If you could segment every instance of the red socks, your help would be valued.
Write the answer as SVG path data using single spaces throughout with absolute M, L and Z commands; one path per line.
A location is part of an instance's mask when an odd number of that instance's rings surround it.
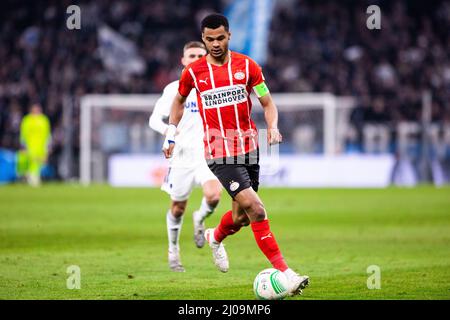
M 251 227 L 256 241 L 260 249 L 271 263 L 274 268 L 284 272 L 288 267 L 280 251 L 274 236 L 270 230 L 269 222 L 267 219 L 262 221 L 252 222 Z M 234 224 L 232 217 L 232 211 L 230 210 L 224 214 L 219 224 L 215 229 L 214 233 L 214 237 L 217 242 L 222 242 L 226 237 L 239 231 L 242 226 Z
M 277 243 L 273 234 L 270 230 L 269 222 L 267 219 L 262 221 L 252 222 L 251 225 L 256 241 L 259 247 L 264 254 L 270 262 L 274 268 L 284 272 L 288 267 L 280 251 Z
M 214 233 L 214 237 L 217 242 L 220 242 L 228 236 L 233 234 L 237 232 L 241 229 L 241 225 L 235 225 L 232 218 L 232 211 L 230 210 L 224 214 L 219 224 L 215 229 Z

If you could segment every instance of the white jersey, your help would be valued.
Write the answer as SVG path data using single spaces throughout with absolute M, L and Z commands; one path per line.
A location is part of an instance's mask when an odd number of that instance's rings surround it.
M 203 143 L 204 133 L 202 120 L 199 111 L 195 89 L 192 89 L 185 102 L 183 115 L 177 127 L 177 133 L 175 136 L 175 146 L 173 154 L 169 161 L 171 167 L 193 167 L 201 163 L 205 162 L 204 155 L 204 141 Z M 149 120 L 149 126 L 154 130 L 164 135 L 169 124 L 164 123 L 163 119 L 169 117 L 172 103 L 178 91 L 178 86 L 179 80 L 172 82 L 165 87 L 162 95 L 157 101 L 152 114 Z

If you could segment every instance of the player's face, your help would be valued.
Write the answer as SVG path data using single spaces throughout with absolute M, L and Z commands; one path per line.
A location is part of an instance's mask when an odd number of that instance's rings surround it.
M 204 49 L 200 48 L 190 48 L 186 50 L 185 51 L 181 60 L 181 63 L 184 65 L 182 66 L 186 66 L 195 61 L 206 55 L 206 51 Z
M 220 26 L 219 28 L 213 29 L 208 28 L 204 28 L 202 35 L 202 39 L 205 44 L 210 55 L 216 59 L 220 59 L 224 57 L 228 52 L 228 45 L 231 34 L 225 30 L 224 26 Z
M 42 113 L 42 109 L 40 105 L 35 104 L 35 105 L 32 106 L 30 111 L 31 111 L 32 114 L 38 114 Z

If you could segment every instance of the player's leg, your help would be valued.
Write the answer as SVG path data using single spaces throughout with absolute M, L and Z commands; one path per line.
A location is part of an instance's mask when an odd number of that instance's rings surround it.
M 214 230 L 214 236 L 213 240 L 217 242 L 222 242 L 226 237 L 234 234 L 240 230 L 244 226 L 248 226 L 250 222 L 244 210 L 240 207 L 238 202 L 233 199 L 232 202 L 232 210 L 228 211 L 223 215 L 221 220 L 218 226 Z
M 202 186 L 203 196 L 200 208 L 193 213 L 194 237 L 194 241 L 197 247 L 200 248 L 204 246 L 205 239 L 204 237 L 205 227 L 204 220 L 212 214 L 217 206 L 221 197 L 222 187 L 220 183 L 208 167 L 205 163 L 196 170 L 196 181 Z
M 183 217 L 187 203 L 187 200 L 192 190 L 194 175 L 193 176 L 194 170 L 187 168 L 171 168 L 166 179 L 165 187 L 162 189 L 169 193 L 172 201 L 171 206 L 166 215 L 167 230 L 169 246 L 168 254 L 169 266 L 171 270 L 179 272 L 185 272 L 181 262 L 180 255 L 179 241 L 183 222 Z
M 172 200 L 170 209 L 168 210 L 166 218 L 167 224 L 168 235 L 169 245 L 169 252 L 174 250 L 179 251 L 179 239 L 181 231 L 183 219 L 183 215 L 187 204 L 187 200 L 178 201 Z
M 233 213 L 233 219 L 228 219 L 228 221 L 222 221 L 218 228 L 224 230 L 227 225 L 230 231 L 221 233 L 229 233 L 224 236 L 216 236 L 222 241 L 228 235 L 234 234 L 243 226 L 250 223 L 256 242 L 261 250 L 275 268 L 280 270 L 286 274 L 291 283 L 291 294 L 300 293 L 302 288 L 308 285 L 310 278 L 300 276 L 290 269 L 284 259 L 279 248 L 274 235 L 270 229 L 269 221 L 263 203 L 257 194 L 259 186 L 259 165 L 256 160 L 256 163 L 242 165 L 231 167 L 238 169 L 230 172 L 229 168 L 226 171 L 233 177 L 229 185 L 232 186 L 234 182 L 234 187 L 229 189 L 229 194 L 234 198 Z M 244 211 L 247 219 L 243 215 Z M 236 174 L 240 175 L 237 178 Z
M 198 211 L 198 216 L 199 222 L 202 222 L 213 213 L 219 202 L 221 197 L 222 187 L 217 179 L 212 179 L 214 180 L 209 180 L 202 184 L 203 197 L 201 205 Z
M 251 179 L 247 170 L 244 165 L 216 164 L 211 165 L 212 170 L 232 198 L 232 210 L 227 211 L 223 216 L 218 226 L 214 230 L 214 236 L 212 240 L 220 243 L 228 236 L 240 231 L 241 227 L 249 224 L 249 220 L 244 210 L 239 206 L 238 202 L 236 202 L 234 197 L 242 190 L 251 187 Z
M 29 164 L 27 172 L 27 179 L 29 184 L 33 186 L 39 186 L 41 182 L 41 169 L 45 161 L 47 154 L 45 147 L 40 145 L 30 143 L 32 144 L 27 144 L 27 152 Z
M 246 214 L 250 222 L 251 227 L 258 245 L 271 263 L 274 268 L 284 271 L 288 269 L 288 267 L 280 251 L 274 236 L 270 229 L 268 217 L 263 203 L 257 193 L 259 186 L 259 164 L 249 164 L 245 166 L 251 182 L 251 187 L 243 190 L 235 195 L 235 200 Z
M 195 244 L 199 248 L 203 248 L 205 240 L 204 235 L 205 229 L 205 225 L 204 220 L 208 217 L 213 213 L 219 202 L 221 194 L 221 185 L 216 179 L 207 181 L 202 185 L 203 193 L 203 197 L 201 203 L 200 208 L 193 213 L 194 239 Z
M 237 202 L 233 200 L 232 203 L 232 210 L 228 211 L 223 215 L 219 224 L 216 228 L 210 228 L 205 231 L 205 238 L 212 249 L 213 257 L 215 264 L 221 272 L 226 272 L 229 268 L 229 260 L 226 251 L 222 242 L 226 237 L 234 234 L 240 230 L 243 226 L 247 226 L 250 222 L 245 212 L 239 206 Z
M 211 247 L 214 261 L 219 270 L 227 273 L 229 266 L 228 258 L 222 242 L 226 237 L 239 231 L 243 225 L 248 225 L 249 222 L 244 211 L 240 210 L 238 205 L 234 200 L 232 203 L 232 210 L 227 211 L 222 217 L 220 222 L 215 228 L 207 229 L 205 232 L 205 238 Z M 233 199 L 234 195 L 242 189 L 250 186 L 250 178 L 246 169 L 240 165 L 233 165 L 212 163 L 210 167 L 223 186 Z
M 301 290 L 309 284 L 309 277 L 299 275 L 289 268 L 280 250 L 274 235 L 270 228 L 269 220 L 263 204 L 261 200 L 253 188 L 247 188 L 235 196 L 235 200 L 246 213 L 250 221 L 250 223 L 254 236 L 259 248 L 267 258 L 273 267 L 285 273 L 291 284 L 290 293 L 293 294 L 297 294 L 301 293 Z
M 29 163 L 28 172 L 27 176 L 28 182 L 31 186 L 35 187 L 39 186 L 41 182 L 40 175 L 42 164 L 42 160 L 37 156 L 33 154 L 31 154 L 29 159 Z
M 185 272 L 184 268 L 181 262 L 180 255 L 179 240 L 181 232 L 183 220 L 183 215 L 188 201 L 176 201 L 172 200 L 171 206 L 166 215 L 166 220 L 168 239 L 169 244 L 168 255 L 169 266 L 171 270 L 178 272 Z

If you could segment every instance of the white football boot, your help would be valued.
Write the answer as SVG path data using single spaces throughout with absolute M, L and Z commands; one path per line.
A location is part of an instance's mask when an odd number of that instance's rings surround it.
M 169 250 L 168 252 L 168 256 L 169 266 L 172 271 L 177 272 L 185 272 L 185 270 L 181 263 L 179 252 L 178 250 Z
M 302 276 L 296 273 L 290 269 L 289 269 L 284 272 L 289 282 L 288 294 L 291 296 L 297 295 L 301 295 L 302 293 L 302 289 L 306 288 L 309 284 L 309 276 L 303 275 L 305 276 Z
M 194 241 L 196 245 L 198 248 L 202 248 L 204 246 L 205 242 L 205 226 L 204 222 L 200 222 L 200 221 L 199 217 L 198 219 L 199 211 L 195 211 L 193 214 L 194 235 Z
M 220 271 L 223 272 L 227 272 L 229 268 L 229 263 L 226 251 L 223 244 L 219 243 L 214 240 L 214 228 L 210 228 L 205 230 L 205 238 L 212 250 L 212 253 L 215 264 Z

